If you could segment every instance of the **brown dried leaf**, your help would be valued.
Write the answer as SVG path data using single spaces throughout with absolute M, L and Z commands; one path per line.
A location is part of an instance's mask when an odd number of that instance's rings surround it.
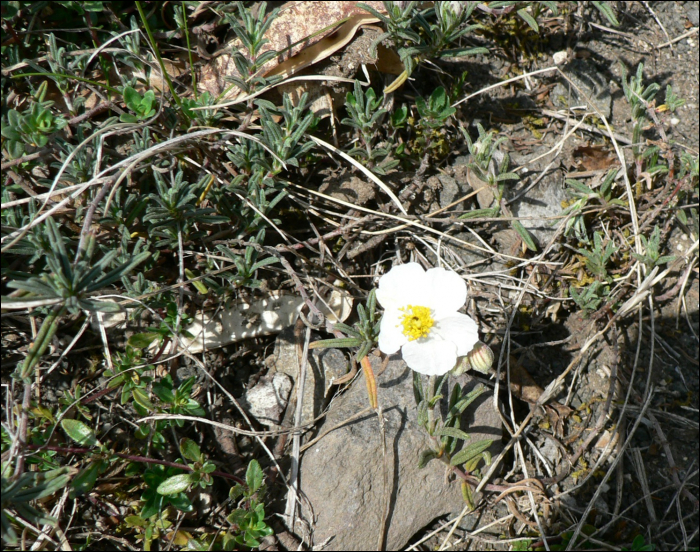
M 573 156 L 577 161 L 577 167 L 580 170 L 590 171 L 603 170 L 607 169 L 617 162 L 617 158 L 604 146 L 581 146 L 574 149 Z
M 266 64 L 261 71 L 261 75 L 282 75 L 289 77 L 304 68 L 328 57 L 349 43 L 361 26 L 377 22 L 378 20 L 357 6 L 357 2 L 351 1 L 330 2 L 296 1 L 285 4 L 267 32 L 266 38 L 270 41 L 263 46 L 261 53 L 270 50 L 282 52 L 279 56 Z M 236 39 L 226 48 L 226 52 L 214 59 L 202 69 L 199 86 L 217 97 L 228 85 L 225 79 L 229 76 L 238 76 L 231 52 L 239 50 L 243 45 Z M 370 1 L 366 3 L 381 13 L 385 11 L 382 2 Z M 226 95 L 225 99 L 232 99 L 240 94 L 240 90 L 235 89 Z

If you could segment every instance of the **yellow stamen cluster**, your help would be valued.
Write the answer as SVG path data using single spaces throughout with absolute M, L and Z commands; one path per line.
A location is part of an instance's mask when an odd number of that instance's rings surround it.
M 409 306 L 399 309 L 405 313 L 401 318 L 401 324 L 403 327 L 403 334 L 407 336 L 410 341 L 416 340 L 429 334 L 430 328 L 434 325 L 434 321 L 431 315 L 431 311 L 428 307 L 408 305 Z

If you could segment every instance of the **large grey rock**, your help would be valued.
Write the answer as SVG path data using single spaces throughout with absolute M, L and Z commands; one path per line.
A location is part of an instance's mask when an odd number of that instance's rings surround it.
M 325 550 L 376 550 L 378 534 L 384 512 L 383 451 L 377 415 L 369 414 L 331 432 L 304 453 L 301 460 L 300 487 L 313 509 L 313 516 L 305 511 L 307 519 L 315 519 L 313 542 L 317 545 L 331 538 Z M 389 472 L 390 504 L 387 523 L 386 550 L 401 549 L 412 536 L 439 516 L 460 512 L 464 506 L 459 482 L 447 480 L 445 464 L 435 459 L 422 469 L 417 468 L 420 452 L 428 447 L 429 438 L 416 421 L 417 414 L 412 384 L 413 373 L 397 355 L 389 363 L 386 370 L 378 379 L 378 400 L 384 412 Z M 485 391 L 465 412 L 462 428 L 472 435 L 472 440 L 495 439 L 490 451 L 495 455 L 501 448 L 501 421 L 493 406 L 491 394 Z M 346 393 L 335 399 L 319 433 L 337 425 L 369 406 L 364 378 L 360 376 Z M 467 373 L 456 379 L 469 390 L 477 384 Z M 372 356 L 373 369 L 378 372 L 380 361 Z

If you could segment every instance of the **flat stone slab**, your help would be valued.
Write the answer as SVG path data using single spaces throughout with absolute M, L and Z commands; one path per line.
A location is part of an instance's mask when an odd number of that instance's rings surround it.
M 376 550 L 384 511 L 383 450 L 377 415 L 372 413 L 332 431 L 302 455 L 300 469 L 300 487 L 314 511 L 304 511 L 306 520 L 314 521 L 313 541 L 316 546 L 331 538 L 324 550 Z M 460 512 L 464 506 L 459 481 L 448 481 L 445 464 L 438 460 L 430 461 L 426 467 L 418 469 L 420 453 L 427 448 L 430 438 L 417 423 L 417 411 L 413 390 L 413 373 L 396 354 L 390 361 L 384 373 L 378 377 L 378 401 L 384 412 L 387 451 L 390 469 L 388 486 L 391 497 L 387 521 L 386 550 L 402 549 L 411 537 L 438 517 Z M 464 414 L 461 427 L 472 436 L 472 442 L 484 439 L 495 439 L 489 451 L 495 456 L 502 448 L 500 418 L 493 408 L 492 393 L 487 390 L 471 404 Z M 369 403 L 364 377 L 360 376 L 344 394 L 335 399 L 318 434 L 341 423 L 367 407 Z M 450 378 L 450 391 L 456 380 L 469 391 L 478 384 L 468 373 L 456 378 Z M 370 357 L 376 373 L 382 364 L 378 358 Z

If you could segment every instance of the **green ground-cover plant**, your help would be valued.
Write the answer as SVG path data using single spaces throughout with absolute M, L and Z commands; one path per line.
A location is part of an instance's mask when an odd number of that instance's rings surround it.
M 370 351 L 376 344 L 379 333 L 380 319 L 376 310 L 377 305 L 376 300 L 376 293 L 374 289 L 369 292 L 367 301 L 365 305 L 359 304 L 357 308 L 358 321 L 352 326 L 338 322 L 333 325 L 334 332 L 339 332 L 347 336 L 330 339 L 317 341 L 313 343 L 312 348 L 322 348 L 331 347 L 340 348 L 349 347 L 358 348 L 354 356 L 356 362 L 360 362 Z
M 612 169 L 605 177 L 599 187 L 595 190 L 583 183 L 572 179 L 567 179 L 565 182 L 571 189 L 574 198 L 563 212 L 564 215 L 575 214 L 567 222 L 565 229 L 565 235 L 573 234 L 580 242 L 587 243 L 589 242 L 585 217 L 582 213 L 593 199 L 600 203 L 602 210 L 612 209 L 610 208 L 625 206 L 625 201 L 614 196 L 613 184 L 618 173 L 618 169 Z
M 260 546 L 260 539 L 273 533 L 272 529 L 265 522 L 264 504 L 263 500 L 266 490 L 264 483 L 264 474 L 258 462 L 253 459 L 248 466 L 245 477 L 245 484 L 238 484 L 230 490 L 229 497 L 232 501 L 237 501 L 238 508 L 232 512 L 227 519 L 232 526 L 233 531 L 228 534 L 233 534 L 233 540 L 236 544 L 254 548 Z M 224 549 L 228 549 L 224 544 Z
M 422 376 L 414 371 L 413 389 L 418 411 L 418 424 L 422 426 L 432 439 L 433 447 L 422 451 L 419 465 L 423 467 L 433 459 L 440 459 L 460 475 L 463 499 L 472 510 L 475 506 L 472 490 L 473 481 L 468 481 L 467 476 L 480 476 L 478 468 L 482 460 L 486 466 L 492 461 L 488 449 L 494 441 L 488 439 L 472 442 L 469 433 L 460 427 L 462 414 L 486 389 L 483 385 L 479 385 L 469 392 L 461 388 L 460 383 L 455 383 L 446 403 L 447 414 L 443 417 L 441 413 L 441 403 L 445 397 L 445 390 L 450 371 L 439 379 L 432 375 L 425 386 Z
M 468 167 L 479 181 L 493 190 L 495 199 L 490 207 L 472 211 L 461 216 L 460 218 L 467 219 L 483 216 L 496 217 L 500 213 L 502 200 L 505 189 L 505 182 L 519 180 L 519 175 L 507 171 L 510 161 L 507 153 L 503 153 L 499 162 L 495 155 L 499 147 L 507 139 L 504 135 L 495 139 L 495 133 L 491 131 L 487 132 L 480 123 L 477 124 L 478 136 L 477 140 L 473 141 L 466 130 L 461 128 L 471 159 Z
M 97 244 L 93 235 L 89 234 L 82 248 L 78 249 L 74 262 L 70 260 L 64 239 L 52 218 L 48 218 L 46 224 L 48 238 L 51 248 L 44 253 L 48 271 L 40 275 L 26 274 L 25 278 L 12 280 L 8 286 L 26 293 L 38 305 L 53 305 L 47 317 L 44 321 L 30 353 L 16 373 L 18 378 L 23 380 L 29 377 L 57 330 L 58 321 L 67 313 L 75 314 L 81 310 L 111 312 L 119 308 L 112 303 L 94 300 L 89 295 L 104 289 L 115 282 L 149 257 L 151 252 L 139 250 L 141 244 L 137 243 L 130 260 L 115 267 L 112 266 L 117 254 L 116 250 L 108 252 L 92 264 L 91 259 L 95 253 Z
M 380 130 L 384 121 L 387 117 L 387 110 L 381 107 L 384 99 L 378 98 L 373 88 L 369 87 L 363 92 L 359 81 L 355 81 L 354 92 L 347 92 L 345 108 L 350 116 L 341 120 L 341 124 L 354 128 L 357 132 L 359 143 L 347 152 L 350 156 L 363 160 L 378 174 L 384 174 L 399 164 L 398 159 L 387 159 L 391 153 L 391 147 L 381 147 L 377 142 L 381 137 Z
M 27 152 L 31 152 L 36 148 L 42 148 L 48 144 L 51 135 L 65 127 L 66 121 L 63 117 L 55 116 L 50 108 L 55 102 L 44 100 L 47 88 L 43 84 L 35 95 L 36 100 L 32 102 L 30 107 L 22 112 L 12 109 L 7 112 L 7 120 L 3 116 L 2 131 L 2 136 L 8 140 L 6 146 L 10 159 L 17 159 Z
M 277 56 L 278 52 L 274 50 L 261 51 L 261 47 L 270 41 L 264 36 L 279 12 L 278 8 L 272 10 L 266 15 L 267 6 L 262 3 L 254 16 L 249 10 L 244 7 L 243 3 L 237 2 L 238 18 L 232 12 L 223 12 L 224 17 L 242 44 L 245 50 L 234 53 L 234 62 L 238 71 L 238 76 L 229 76 L 228 80 L 246 94 L 250 94 L 274 81 L 276 79 L 267 79 L 259 75 L 260 69 L 269 61 Z
M 388 38 L 392 40 L 405 67 L 404 72 L 389 89 L 403 83 L 423 60 L 444 58 L 487 53 L 488 49 L 481 47 L 455 47 L 460 37 L 474 31 L 479 26 L 466 24 L 476 7 L 475 3 L 436 3 L 434 7 L 423 10 L 418 8 L 419 2 L 384 2 L 386 13 L 382 13 L 365 4 L 359 5 L 386 24 L 387 31 L 376 38 L 372 46 L 375 50 L 378 44 Z
M 41 472 L 26 472 L 13 479 L 4 465 L 2 476 L 2 510 L 0 514 L 2 519 L 2 535 L 4 543 L 15 546 L 18 542 L 18 535 L 11 521 L 21 519 L 28 523 L 38 525 L 55 523 L 56 519 L 48 515 L 31 504 L 37 500 L 49 496 L 64 487 L 70 479 L 73 469 L 67 466 Z

